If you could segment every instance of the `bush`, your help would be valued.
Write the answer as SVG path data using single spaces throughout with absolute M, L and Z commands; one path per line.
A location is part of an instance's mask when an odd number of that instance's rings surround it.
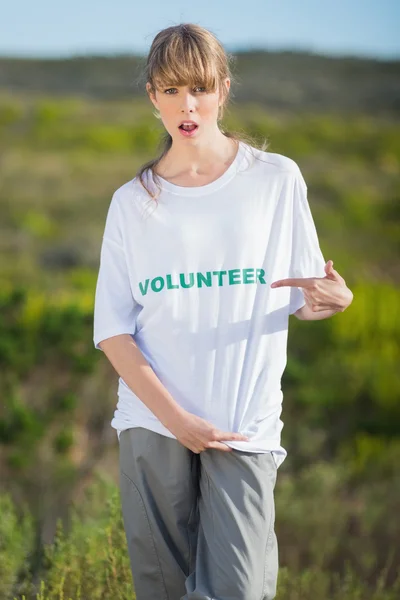
M 12 597 L 12 594 L 15 590 L 19 576 L 27 572 L 29 553 L 32 551 L 34 531 L 32 517 L 25 511 L 18 515 L 10 494 L 1 494 L 0 500 L 0 600 L 7 600 Z

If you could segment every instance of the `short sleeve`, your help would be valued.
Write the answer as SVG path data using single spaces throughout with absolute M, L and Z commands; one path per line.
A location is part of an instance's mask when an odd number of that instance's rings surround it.
M 307 197 L 307 186 L 299 168 L 295 174 L 293 205 L 293 217 L 292 252 L 289 278 L 325 277 L 326 274 L 324 269 L 326 262 L 320 248 L 316 229 Z M 305 299 L 302 289 L 294 286 L 291 290 L 289 314 L 293 314 L 300 308 L 305 305 Z
M 128 333 L 133 336 L 136 331 L 136 319 L 142 307 L 135 300 L 132 294 L 126 258 L 123 244 L 119 210 L 115 194 L 114 194 L 108 211 L 100 254 L 100 263 L 95 293 L 94 308 L 94 317 L 93 340 L 95 348 L 101 350 L 99 343 L 103 340 L 116 335 Z

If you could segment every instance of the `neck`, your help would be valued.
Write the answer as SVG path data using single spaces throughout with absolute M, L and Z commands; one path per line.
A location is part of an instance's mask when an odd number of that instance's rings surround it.
M 173 141 L 171 147 L 162 162 L 162 167 L 163 171 L 173 174 L 178 172 L 195 173 L 203 173 L 212 170 L 217 165 L 231 162 L 236 154 L 237 150 L 237 142 L 226 137 L 218 128 L 216 135 L 206 140 L 181 140 Z

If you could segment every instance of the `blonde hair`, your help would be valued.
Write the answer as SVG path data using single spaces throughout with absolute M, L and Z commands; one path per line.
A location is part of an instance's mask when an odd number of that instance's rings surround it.
M 169 86 L 200 85 L 205 87 L 208 91 L 213 92 L 218 89 L 223 98 L 222 104 L 219 108 L 218 121 L 222 119 L 229 95 L 223 83 L 226 78 L 234 81 L 230 66 L 234 59 L 233 55 L 227 53 L 220 42 L 212 32 L 196 24 L 186 23 L 164 28 L 154 38 L 145 65 L 145 79 L 150 85 L 150 92 L 154 95 L 156 90 Z M 157 157 L 144 164 L 138 169 L 136 176 L 151 198 L 155 202 L 162 189 L 154 169 L 172 146 L 172 137 L 167 131 L 162 137 L 160 142 L 161 152 Z M 262 147 L 258 146 L 254 139 L 245 133 L 221 131 L 225 136 L 238 142 L 243 141 L 250 147 L 257 147 L 262 150 L 266 150 L 268 143 L 264 140 Z M 153 179 L 158 189 L 155 193 L 147 187 L 144 177 L 148 170 L 152 172 Z

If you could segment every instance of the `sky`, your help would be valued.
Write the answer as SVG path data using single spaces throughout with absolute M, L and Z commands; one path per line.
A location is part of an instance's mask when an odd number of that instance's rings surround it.
M 277 0 L 202 0 L 197 3 L 179 0 L 70 0 L 64 3 L 51 0 L 3 0 L 0 23 L 0 56 L 57 58 L 75 56 L 127 54 L 146 54 L 155 35 L 163 28 L 183 22 L 193 22 L 211 30 L 229 51 L 252 49 L 308 51 L 333 56 L 355 56 L 388 59 L 400 58 L 400 0 Z

